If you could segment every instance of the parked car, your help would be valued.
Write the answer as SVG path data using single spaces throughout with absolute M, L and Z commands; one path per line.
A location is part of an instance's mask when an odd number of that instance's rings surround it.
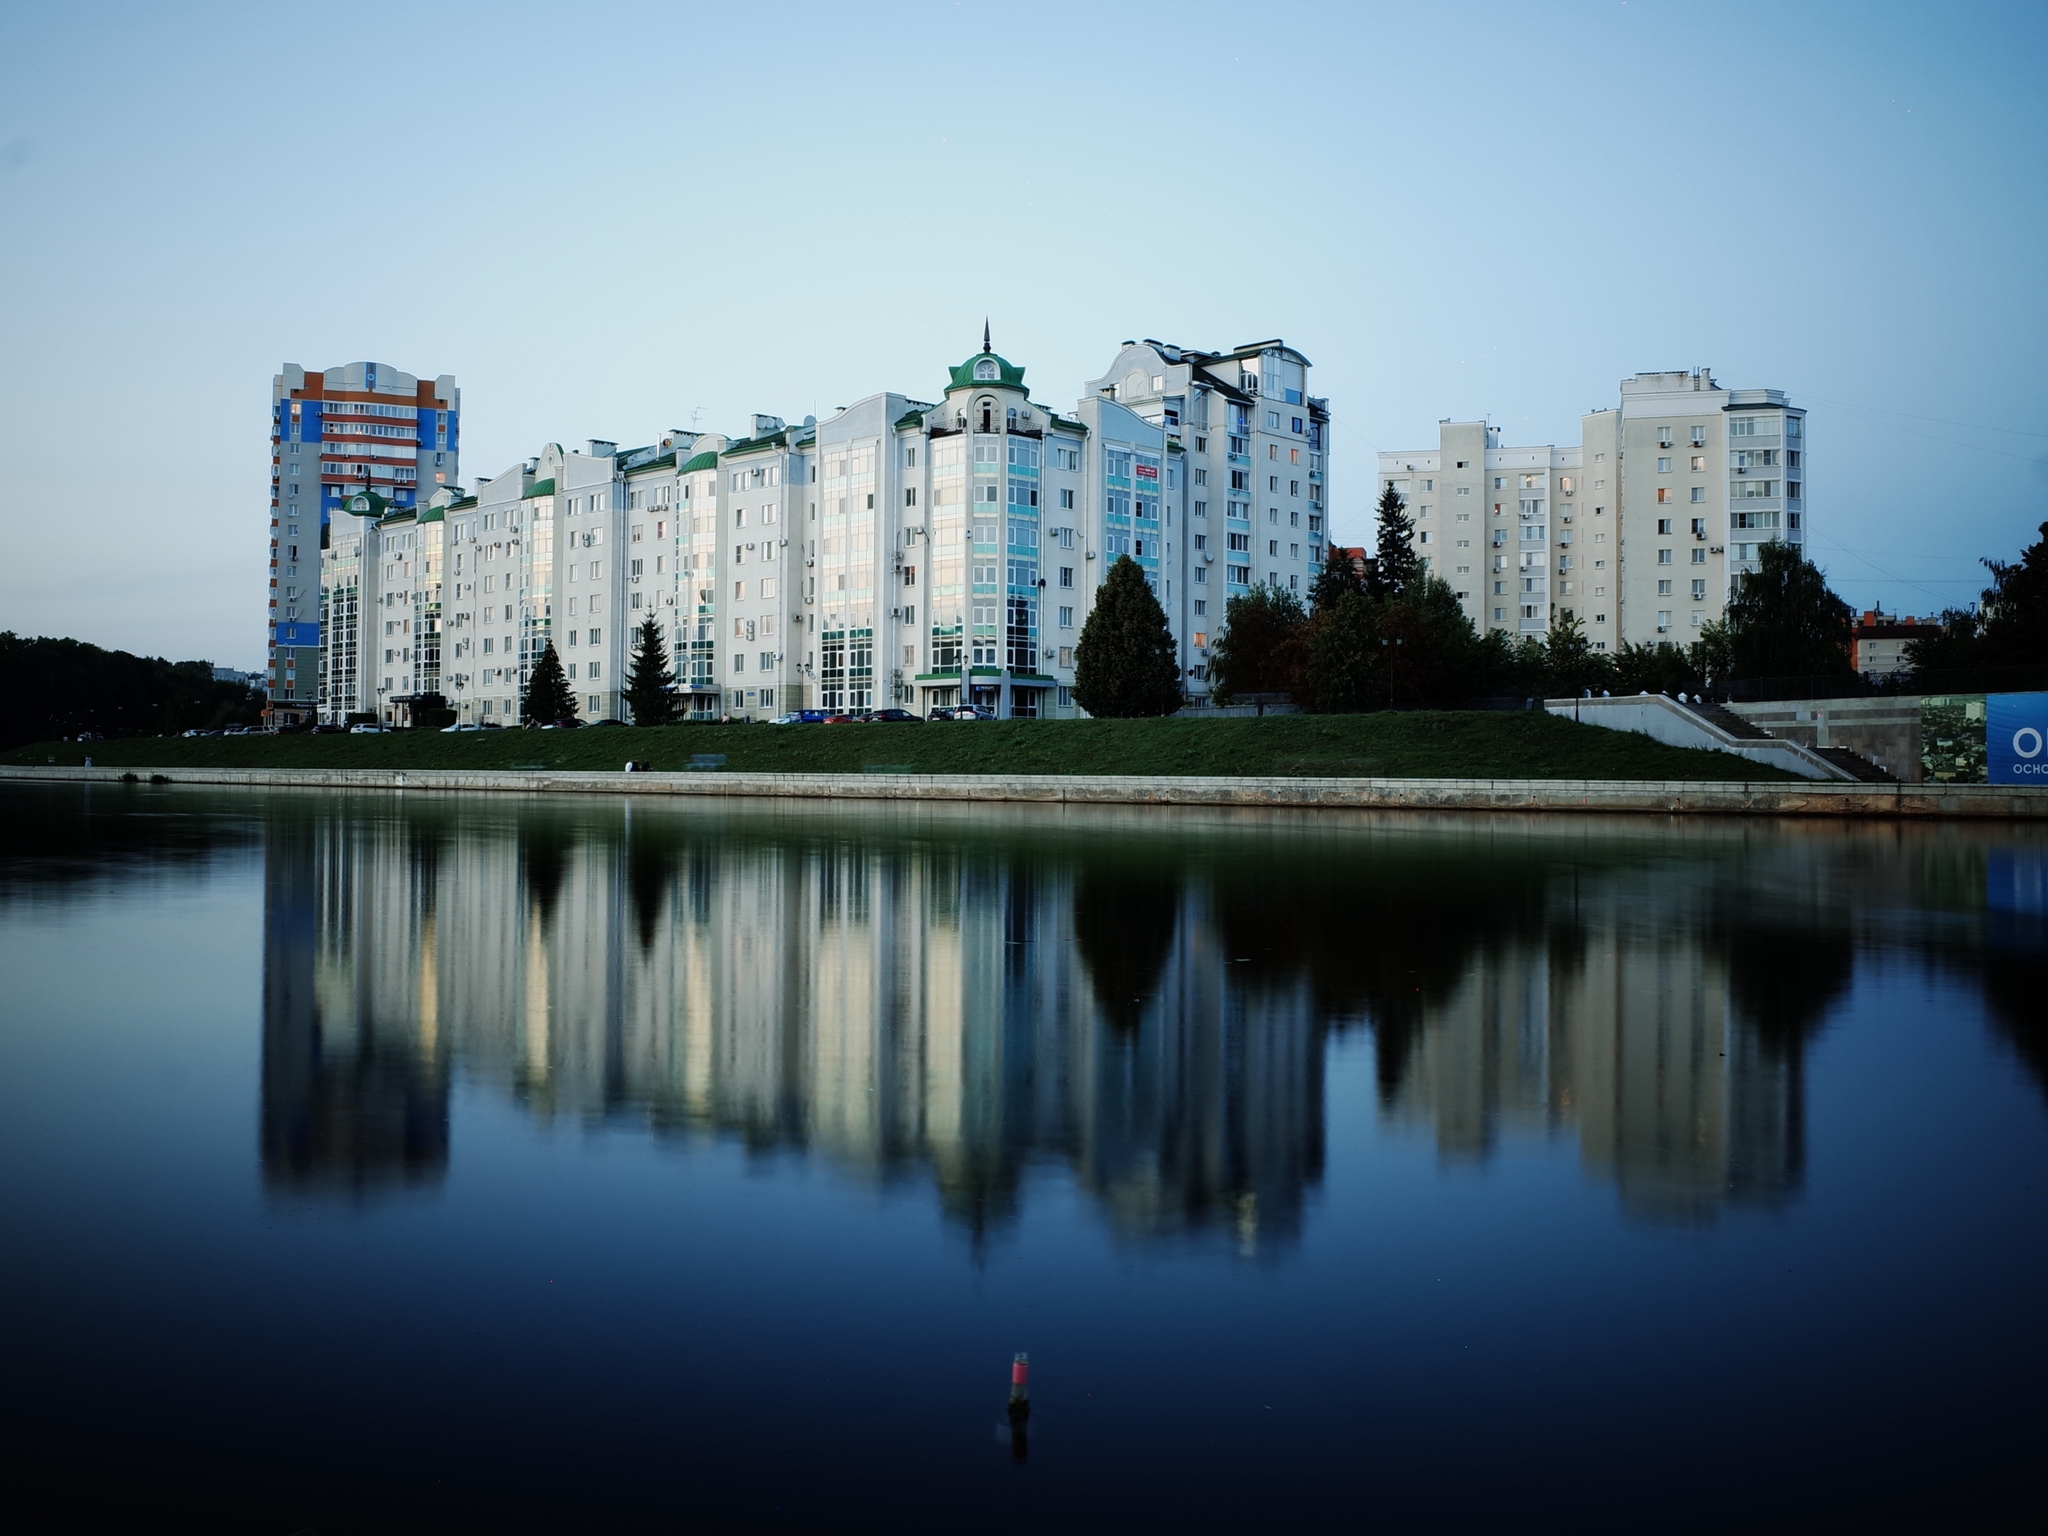
M 893 707 L 876 710 L 867 716 L 869 723 L 924 723 L 924 718 L 908 710 Z
M 618 718 L 605 718 L 589 723 L 596 727 L 623 727 L 628 723 Z
M 500 730 L 504 728 L 500 722 L 493 720 L 488 720 L 480 723 L 479 729 L 488 731 L 493 730 Z
M 255 729 L 247 726 L 237 726 L 225 729 L 222 734 L 228 736 L 245 736 L 259 734 Z
M 825 722 L 832 712 L 820 709 L 799 709 L 777 717 L 768 723 L 775 724 L 812 724 Z
M 572 717 L 538 727 L 544 730 L 569 729 L 576 729 L 583 728 L 587 723 L 577 718 Z
M 311 728 L 310 734 L 344 734 L 347 728 L 337 724 L 326 723 L 316 725 Z
M 957 705 L 934 711 L 931 718 L 938 719 L 966 721 L 985 720 L 993 720 L 998 717 L 992 712 L 973 705 Z
M 827 725 L 855 723 L 862 723 L 865 715 L 855 712 L 835 712 L 827 715 L 822 723 Z
M 379 734 L 384 733 L 385 727 L 375 724 L 358 724 L 349 728 L 349 734 Z
M 475 723 L 458 723 L 442 728 L 442 733 L 474 732 L 482 729 L 482 725 Z

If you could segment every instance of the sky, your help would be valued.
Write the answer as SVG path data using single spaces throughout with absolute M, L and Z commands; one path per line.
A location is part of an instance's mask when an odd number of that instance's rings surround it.
M 495 474 L 550 442 L 643 444 L 669 426 L 743 433 L 756 410 L 798 420 L 887 388 L 932 399 L 983 327 L 1046 404 L 1066 409 L 1127 337 L 1215 349 L 1280 336 L 1311 358 L 1311 391 L 1330 400 L 1332 528 L 1347 543 L 1370 539 L 1376 450 L 1432 447 L 1439 418 L 1491 420 L 1511 443 L 1578 443 L 1579 419 L 1637 371 L 1709 366 L 1723 386 L 1781 388 L 1808 410 L 1811 551 L 1852 605 L 1921 615 L 1976 597 L 1982 555 L 2014 558 L 2048 516 L 2048 184 L 2048 5 L 1586 3 L 1417 5 L 1002 4 L 971 0 L 775 5 L 118 5 L 0 5 L 0 454 L 0 628 L 256 669 L 265 655 L 269 384 L 280 367 L 372 360 L 462 387 L 464 481 Z

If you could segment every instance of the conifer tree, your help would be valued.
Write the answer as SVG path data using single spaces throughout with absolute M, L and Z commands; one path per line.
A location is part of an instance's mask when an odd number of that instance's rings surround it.
M 675 679 L 670 667 L 668 653 L 661 625 L 651 613 L 637 630 L 634 652 L 630 660 L 625 694 L 635 726 L 655 726 L 669 723 L 673 715 Z
M 1405 500 L 1390 484 L 1383 492 L 1376 506 L 1377 525 L 1376 569 L 1368 584 L 1373 595 L 1388 598 L 1398 596 L 1406 590 L 1420 570 L 1420 561 L 1413 548 L 1414 525 L 1405 510 Z
M 1112 567 L 1081 634 L 1076 653 L 1074 698 L 1089 714 L 1103 718 L 1155 717 L 1171 714 L 1181 706 L 1182 693 L 1177 650 L 1164 613 L 1137 563 L 1125 554 Z
M 550 639 L 531 673 L 521 703 L 523 721 L 530 725 L 550 725 L 576 716 L 576 702 L 553 644 Z

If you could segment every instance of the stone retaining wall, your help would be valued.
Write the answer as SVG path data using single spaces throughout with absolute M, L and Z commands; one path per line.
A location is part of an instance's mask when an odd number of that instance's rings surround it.
M 154 770 L 174 784 L 297 789 L 799 798 L 1455 810 L 1671 813 L 1961 819 L 2048 819 L 2048 787 L 2023 789 L 1983 785 L 1429 779 L 858 774 L 671 773 L 415 770 L 180 769 Z M 125 771 L 151 778 L 151 771 L 76 767 L 0 767 L 0 782 L 120 782 Z

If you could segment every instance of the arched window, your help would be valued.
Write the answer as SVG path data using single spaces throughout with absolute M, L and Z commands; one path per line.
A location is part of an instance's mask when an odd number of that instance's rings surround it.
M 992 431 L 993 402 L 985 398 L 981 403 L 981 425 L 980 430 L 985 433 Z
M 1015 431 L 1017 427 L 1017 421 L 1018 413 L 1015 407 L 1010 407 L 1007 411 L 1007 425 L 1009 430 Z
M 998 366 L 994 359 L 985 357 L 976 362 L 974 376 L 976 380 L 995 380 L 998 376 Z

